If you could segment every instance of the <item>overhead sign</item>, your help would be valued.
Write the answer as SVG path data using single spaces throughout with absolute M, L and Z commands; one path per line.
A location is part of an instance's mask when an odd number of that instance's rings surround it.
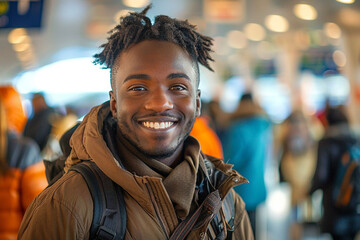
M 0 29 L 3 28 L 40 28 L 42 24 L 42 20 L 43 4 L 44 0 L 14 0 L 2 1 L 0 0 Z

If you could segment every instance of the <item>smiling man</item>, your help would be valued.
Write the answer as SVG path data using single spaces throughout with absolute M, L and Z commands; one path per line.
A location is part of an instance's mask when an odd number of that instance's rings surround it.
M 189 135 L 196 117 L 200 115 L 199 63 L 210 69 L 209 63 L 212 40 L 196 32 L 194 27 L 187 22 L 163 16 L 156 17 L 153 24 L 145 15 L 149 7 L 142 12 L 131 14 L 121 20 L 120 24 L 112 32 L 101 53 L 95 55 L 95 63 L 102 64 L 111 69 L 111 84 L 110 101 L 93 108 L 73 134 L 70 143 L 72 150 L 66 161 L 65 173 L 62 177 L 40 194 L 28 209 L 19 233 L 19 239 L 91 239 L 90 231 L 94 214 L 94 203 L 88 187 L 81 175 L 75 171 L 67 171 L 74 165 L 93 162 L 110 180 L 122 188 L 126 215 L 126 232 L 118 239 L 254 239 L 243 201 L 231 188 L 247 181 L 222 160 L 202 154 L 198 141 Z

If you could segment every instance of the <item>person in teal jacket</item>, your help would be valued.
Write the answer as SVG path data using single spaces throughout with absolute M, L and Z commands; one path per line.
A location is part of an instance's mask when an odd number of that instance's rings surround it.
M 223 144 L 224 156 L 224 161 L 234 165 L 234 169 L 241 172 L 249 180 L 249 184 L 239 186 L 234 188 L 237 193 L 241 196 L 246 204 L 246 208 L 248 212 L 254 233 L 256 232 L 255 221 L 256 210 L 260 203 L 264 202 L 267 196 L 267 192 L 264 178 L 266 161 L 271 156 L 272 142 L 272 126 L 271 122 L 262 108 L 254 102 L 253 98 L 251 93 L 246 93 L 241 97 L 239 105 L 235 111 L 229 116 L 227 126 L 223 131 L 221 138 Z

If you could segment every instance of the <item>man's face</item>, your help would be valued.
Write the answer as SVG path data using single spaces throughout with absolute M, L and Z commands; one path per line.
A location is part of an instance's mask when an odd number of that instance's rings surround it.
M 136 44 L 121 54 L 115 62 L 112 70 L 116 69 L 113 74 L 114 91 L 110 93 L 110 102 L 112 114 L 117 120 L 120 132 L 129 143 L 142 153 L 153 158 L 161 159 L 170 156 L 182 147 L 184 139 L 189 135 L 196 117 L 200 114 L 200 92 L 197 88 L 197 74 L 190 56 L 180 46 L 168 42 L 151 40 L 153 41 L 144 41 Z

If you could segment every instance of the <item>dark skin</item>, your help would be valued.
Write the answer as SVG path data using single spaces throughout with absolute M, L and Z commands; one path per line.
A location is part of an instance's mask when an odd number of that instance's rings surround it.
M 125 140 L 135 148 L 138 155 L 157 160 L 169 166 L 175 166 L 182 158 L 182 152 L 184 141 L 189 134 L 196 118 L 200 113 L 200 91 L 197 86 L 198 78 L 193 61 L 185 50 L 173 43 L 155 40 L 147 40 L 132 46 L 118 56 L 113 67 L 112 79 L 114 84 L 114 89 L 110 93 L 110 106 L 112 114 L 117 120 L 121 140 Z

